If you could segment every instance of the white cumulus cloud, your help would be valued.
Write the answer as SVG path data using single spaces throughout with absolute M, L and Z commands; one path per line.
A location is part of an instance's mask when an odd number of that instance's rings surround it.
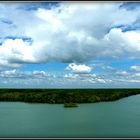
M 80 64 L 78 65 L 74 63 L 69 64 L 66 68 L 66 70 L 69 70 L 75 73 L 90 73 L 92 69 L 92 68 L 83 64 Z
M 136 65 L 130 67 L 131 69 L 136 71 L 140 71 L 140 66 Z
M 25 63 L 46 63 L 49 61 L 53 61 L 70 63 L 85 62 L 98 58 L 118 58 L 122 57 L 129 58 L 139 58 L 140 48 L 140 33 L 139 29 L 131 31 L 123 31 L 120 26 L 125 26 L 132 25 L 135 21 L 139 19 L 140 12 L 139 8 L 131 10 L 128 10 L 124 8 L 120 8 L 121 3 L 112 2 L 98 3 L 100 2 L 92 3 L 75 3 L 71 2 L 65 3 L 61 2 L 58 7 L 47 9 L 41 7 L 36 10 L 30 11 L 24 9 L 20 9 L 22 3 L 1 3 L 0 6 L 0 24 L 1 37 L 0 48 L 0 62 L 1 66 L 7 65 L 12 66 L 19 65 Z M 6 36 L 13 36 L 18 37 L 24 36 L 29 37 L 34 41 L 31 43 L 27 42 L 23 39 L 7 39 Z

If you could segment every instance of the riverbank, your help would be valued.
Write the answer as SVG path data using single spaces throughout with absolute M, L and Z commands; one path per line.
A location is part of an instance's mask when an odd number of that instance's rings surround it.
M 53 104 L 58 103 L 56 104 L 75 103 L 92 103 L 104 101 L 112 101 L 116 100 L 133 95 L 140 94 L 140 89 L 0 89 L 0 101 L 19 101 L 33 103 L 48 103 Z

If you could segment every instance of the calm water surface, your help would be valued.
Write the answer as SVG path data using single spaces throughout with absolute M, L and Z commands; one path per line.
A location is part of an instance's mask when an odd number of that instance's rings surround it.
M 68 137 L 66 138 L 75 137 L 140 137 L 140 95 L 131 96 L 117 101 L 111 102 L 106 102 L 86 104 L 81 104 L 76 108 L 64 108 L 62 104 L 60 105 L 54 104 L 56 105 L 48 104 L 31 104 L 19 102 L 0 102 L 0 137 Z

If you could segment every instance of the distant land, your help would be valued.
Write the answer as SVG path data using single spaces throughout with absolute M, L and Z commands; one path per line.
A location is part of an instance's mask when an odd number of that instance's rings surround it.
M 59 104 L 64 104 L 68 107 L 67 105 L 77 106 L 76 104 L 83 103 L 92 103 L 105 101 L 113 101 L 126 97 L 133 95 L 140 94 L 140 89 L 0 89 L 0 101 L 16 101 L 32 103 L 40 103 Z

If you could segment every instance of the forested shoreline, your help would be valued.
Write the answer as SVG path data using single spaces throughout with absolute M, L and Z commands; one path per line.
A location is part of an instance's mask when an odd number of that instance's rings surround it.
M 104 101 L 113 101 L 126 97 L 133 95 L 139 94 L 140 93 L 140 89 L 0 89 L 0 101 L 18 101 L 32 103 L 46 103 L 55 104 L 74 103 L 92 103 Z

